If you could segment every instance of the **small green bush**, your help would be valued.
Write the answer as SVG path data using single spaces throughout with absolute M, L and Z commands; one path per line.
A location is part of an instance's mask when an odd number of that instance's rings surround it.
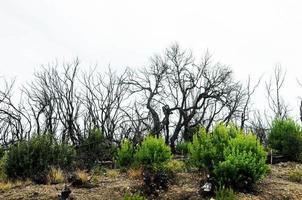
M 156 138 L 150 135 L 145 138 L 142 143 L 138 148 L 137 152 L 135 154 L 135 158 L 138 163 L 139 164 L 145 166 L 163 165 L 166 161 L 170 160 L 172 156 L 170 147 L 169 146 L 165 144 L 165 142 L 163 138 Z
M 301 127 L 297 124 L 291 119 L 281 120 L 283 119 L 277 119 L 272 122 L 272 127 L 269 133 L 268 138 L 268 143 L 270 147 L 278 151 L 288 159 L 288 160 L 293 161 L 299 161 L 301 160 L 302 148 L 302 138 Z
M 21 141 L 14 145 L 10 146 L 7 156 L 5 164 L 5 171 L 7 176 L 12 179 L 19 178 L 23 178 L 42 179 L 46 178 L 47 173 L 51 166 L 59 167 L 63 169 L 67 167 L 71 166 L 74 155 L 74 149 L 70 146 L 66 145 L 56 144 L 51 136 L 47 134 L 43 135 L 39 135 L 35 136 L 28 141 Z M 36 181 L 40 182 L 40 180 Z
M 114 154 L 114 148 L 110 141 L 106 139 L 100 129 L 96 128 L 95 128 L 90 131 L 89 135 L 82 143 L 77 150 L 77 154 L 78 160 L 77 164 L 80 165 L 77 167 L 81 168 L 90 169 L 100 161 L 104 161 L 113 160 Z
M 132 195 L 131 195 L 127 193 L 126 193 L 124 197 L 123 196 L 123 200 L 145 200 L 146 198 L 137 193 L 136 193 Z
M 206 169 L 211 172 L 214 166 L 224 159 L 223 151 L 227 146 L 230 139 L 236 137 L 237 134 L 242 134 L 240 130 L 233 125 L 226 127 L 222 124 L 216 125 L 211 133 L 206 133 L 205 129 L 201 127 L 198 133 L 193 136 L 193 140 L 189 147 L 189 157 L 190 163 L 197 167 L 199 170 Z
M 60 144 L 56 143 L 52 145 L 52 158 L 51 165 L 65 170 L 69 170 L 74 168 L 74 162 L 76 154 L 74 147 L 68 144 Z
M 106 168 L 103 166 L 99 164 L 94 166 L 93 166 L 91 170 L 91 173 L 95 176 L 100 176 L 105 174 L 106 172 Z
M 186 170 L 186 165 L 183 161 L 175 160 L 171 160 L 169 161 L 164 165 L 164 169 L 165 169 L 170 172 L 173 173 L 185 172 Z
M 228 186 L 236 188 L 239 187 L 247 187 L 263 177 L 268 171 L 268 167 L 266 164 L 266 153 L 263 147 L 254 135 L 244 133 L 234 125 L 226 127 L 222 124 L 218 124 L 211 133 L 206 133 L 205 129 L 201 128 L 198 133 L 194 135 L 192 144 L 190 144 L 190 156 L 189 154 L 190 163 L 197 168 L 206 170 L 215 181 L 216 185 Z
M 290 181 L 295 182 L 302 183 L 302 169 L 297 169 L 293 170 L 289 172 L 289 179 Z
M 7 160 L 7 153 L 5 153 L 0 160 L 0 181 L 5 181 L 7 180 L 7 176 L 5 167 Z
M 164 138 L 156 138 L 150 135 L 145 138 L 135 154 L 136 164 L 143 166 L 143 171 L 144 189 L 146 194 L 158 195 L 158 190 L 165 190 L 168 188 L 169 180 L 169 175 L 167 171 L 165 170 L 164 165 L 170 160 L 172 156 L 170 147 L 165 144 Z
M 177 144 L 175 149 L 177 154 L 183 155 L 187 155 L 189 152 L 189 144 L 191 143 L 187 142 L 181 142 Z
M 0 159 L 5 155 L 5 151 L 3 147 L 0 145 Z
M 193 140 L 191 144 L 189 146 L 189 153 L 190 151 L 189 157 L 190 163 L 194 166 L 201 170 L 203 169 L 212 168 L 213 162 L 216 156 L 217 152 L 216 148 L 213 145 L 210 135 L 207 134 L 204 128 L 200 128 L 199 132 L 193 136 Z
M 236 200 L 239 198 L 237 198 L 235 193 L 234 192 L 231 188 L 219 187 L 219 189 L 215 191 L 215 200 Z
M 248 188 L 257 181 L 264 177 L 264 176 L 268 171 L 268 166 L 266 163 L 266 153 L 263 147 L 254 135 L 249 134 L 247 135 L 240 134 L 234 138 L 230 139 L 229 144 L 223 151 L 224 155 L 224 160 L 219 162 L 218 164 L 214 166 L 214 176 L 217 182 L 222 185 L 231 186 L 238 189 L 243 188 Z
M 124 168 L 128 168 L 133 164 L 134 160 L 134 148 L 132 143 L 128 140 L 124 140 L 121 145 L 117 152 L 117 162 L 118 166 Z

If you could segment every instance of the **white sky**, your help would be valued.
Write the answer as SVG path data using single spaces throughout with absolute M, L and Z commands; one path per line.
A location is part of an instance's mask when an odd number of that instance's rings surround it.
M 298 101 L 297 96 L 302 95 L 302 90 L 296 83 L 297 78 L 302 79 L 302 2 L 298 0 L 209 0 L 205 1 L 201 0 L 154 0 L 150 1 L 142 0 L 40 0 L 0 0 L 0 76 L 11 77 L 16 77 L 20 83 L 30 79 L 35 69 L 54 60 L 69 61 L 78 56 L 82 62 L 82 68 L 89 67 L 98 62 L 99 72 L 110 64 L 114 69 L 123 69 L 127 66 L 136 67 L 147 65 L 149 57 L 155 53 L 159 53 L 171 43 L 177 41 L 182 47 L 192 49 L 197 56 L 207 49 L 213 54 L 213 58 L 231 67 L 234 71 L 236 77 L 245 80 L 250 73 L 254 81 L 264 73 L 264 80 L 268 80 L 276 63 L 280 63 L 287 72 L 286 84 L 283 89 L 285 100 L 290 102 L 292 109 L 298 110 Z M 264 91 L 262 87 L 253 101 L 260 107 L 265 103 Z

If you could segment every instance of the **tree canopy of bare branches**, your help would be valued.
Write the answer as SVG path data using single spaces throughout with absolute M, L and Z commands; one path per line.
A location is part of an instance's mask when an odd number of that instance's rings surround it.
M 260 80 L 252 87 L 249 78 L 246 86 L 235 80 L 231 69 L 227 66 L 220 63 L 216 63 L 208 52 L 197 59 L 191 51 L 182 49 L 177 43 L 171 45 L 161 54 L 153 55 L 148 66 L 138 69 L 127 68 L 124 72 L 118 73 L 109 68 L 105 71 L 99 72 L 97 67 L 87 72 L 81 71 L 80 63 L 77 58 L 73 62 L 60 64 L 56 62 L 43 67 L 34 74 L 34 79 L 22 87 L 23 97 L 21 103 L 15 104 L 12 100 L 13 83 L 6 83 L 0 92 L 0 129 L 1 139 L 4 144 L 24 139 L 34 134 L 52 134 L 54 139 L 79 146 L 94 128 L 101 129 L 103 135 L 111 142 L 118 142 L 125 138 L 130 138 L 136 143 L 140 142 L 144 135 L 150 133 L 158 137 L 163 136 L 167 144 L 174 148 L 176 143 L 180 140 L 191 141 L 195 130 L 201 125 L 208 130 L 212 128 L 215 123 L 220 122 L 227 124 L 231 122 L 238 122 L 242 130 L 249 119 L 251 98 L 260 82 Z M 279 115 L 284 117 L 287 112 L 279 93 L 284 80 L 284 75 L 280 69 L 276 67 L 275 74 L 276 99 L 272 92 L 272 82 L 266 83 L 271 109 Z

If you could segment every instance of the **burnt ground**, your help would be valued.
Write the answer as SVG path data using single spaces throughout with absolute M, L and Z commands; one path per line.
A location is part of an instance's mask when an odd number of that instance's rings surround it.
M 288 172 L 296 168 L 302 168 L 302 164 L 290 163 L 280 163 L 271 166 L 271 173 L 266 178 L 261 181 L 248 193 L 238 193 L 239 199 L 250 200 L 289 200 L 291 199 L 302 200 L 302 183 L 297 183 L 289 181 Z M 100 176 L 97 182 L 88 188 L 83 188 L 71 187 L 71 199 L 78 200 L 86 199 L 111 200 L 120 200 L 126 192 L 131 193 L 141 190 L 142 184 L 141 179 L 130 178 L 127 174 L 121 173 L 116 177 Z M 4 189 L 0 190 L 0 199 L 6 200 L 29 199 L 46 199 L 44 200 L 58 199 L 58 195 L 62 189 L 64 184 L 48 185 L 38 185 L 31 183 L 27 183 L 25 184 L 19 184 L 8 189 Z M 198 189 L 200 185 L 201 175 L 190 173 L 178 173 L 174 183 L 171 185 L 167 191 L 161 192 L 157 199 L 170 200 L 181 200 L 210 199 L 202 197 L 198 194 Z

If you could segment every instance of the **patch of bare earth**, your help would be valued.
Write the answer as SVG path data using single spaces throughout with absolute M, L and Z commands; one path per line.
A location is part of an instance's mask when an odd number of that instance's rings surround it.
M 272 171 L 270 175 L 256 185 L 253 189 L 251 193 L 238 193 L 239 199 L 250 200 L 302 200 L 302 184 L 289 181 L 288 176 L 289 171 L 302 166 L 301 164 L 291 163 L 282 163 L 270 166 Z M 78 200 L 86 199 L 91 200 L 95 199 L 102 200 L 120 200 L 126 192 L 134 193 L 142 189 L 142 181 L 129 178 L 126 174 L 122 174 L 114 178 L 103 176 L 90 188 L 81 188 L 71 187 L 71 199 Z M 171 185 L 167 191 L 162 191 L 156 199 L 171 200 L 187 200 L 208 199 L 210 198 L 202 198 L 198 193 L 201 178 L 198 174 L 190 173 L 178 173 L 175 182 Z M 51 185 L 42 185 L 29 184 L 25 185 L 17 186 L 11 188 L 11 189 L 0 191 L 0 199 L 10 200 L 25 199 L 43 199 L 47 200 L 58 199 L 58 196 L 63 187 L 63 184 Z
M 288 162 L 286 163 L 282 163 L 271 165 L 271 173 L 263 180 L 259 182 L 256 186 L 254 190 L 254 194 L 240 194 L 241 198 L 247 200 L 302 200 L 302 184 L 300 183 L 291 182 L 288 177 L 290 171 L 296 168 L 302 168 L 302 164 Z

